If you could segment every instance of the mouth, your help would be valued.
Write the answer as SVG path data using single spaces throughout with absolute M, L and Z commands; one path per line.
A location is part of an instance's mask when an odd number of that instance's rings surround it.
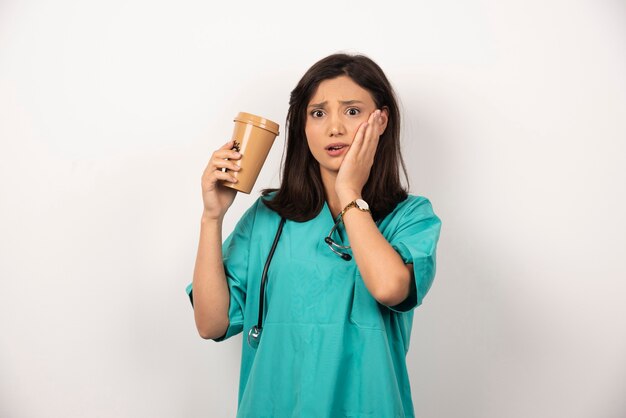
M 325 149 L 328 151 L 336 151 L 348 146 L 348 144 L 342 143 L 335 143 L 328 145 Z
M 344 143 L 335 143 L 329 145 L 325 148 L 328 154 L 329 155 L 333 157 L 338 156 L 342 154 L 348 149 L 349 145 Z

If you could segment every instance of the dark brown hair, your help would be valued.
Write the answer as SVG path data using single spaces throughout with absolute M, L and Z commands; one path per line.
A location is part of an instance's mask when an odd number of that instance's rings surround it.
M 378 109 L 386 107 L 389 111 L 387 126 L 379 140 L 369 177 L 362 190 L 362 197 L 369 205 L 374 221 L 383 218 L 395 208 L 397 204 L 407 198 L 407 189 L 403 188 L 399 176 L 399 166 L 401 166 L 408 184 L 408 176 L 400 148 L 400 115 L 394 92 L 382 69 L 371 59 L 363 55 L 351 55 L 340 53 L 325 57 L 313 65 L 305 74 L 291 93 L 286 121 L 286 145 L 283 155 L 280 189 L 263 189 L 261 192 L 264 197 L 277 190 L 273 199 L 262 199 L 266 206 L 290 220 L 301 222 L 308 221 L 320 213 L 326 199 L 319 164 L 310 151 L 306 138 L 305 129 L 308 103 L 322 81 L 345 75 L 370 93 Z

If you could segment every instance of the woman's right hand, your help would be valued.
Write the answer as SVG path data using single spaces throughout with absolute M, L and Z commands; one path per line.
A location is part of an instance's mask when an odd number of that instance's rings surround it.
M 231 140 L 213 153 L 209 162 L 202 176 L 202 193 L 204 205 L 204 210 L 203 217 L 210 219 L 223 219 L 226 212 L 232 204 L 235 198 L 237 191 L 229 187 L 224 186 L 220 181 L 236 182 L 238 180 L 228 172 L 222 172 L 222 168 L 235 171 L 239 171 L 240 167 L 230 160 L 238 160 L 242 155 L 231 149 L 235 141 Z

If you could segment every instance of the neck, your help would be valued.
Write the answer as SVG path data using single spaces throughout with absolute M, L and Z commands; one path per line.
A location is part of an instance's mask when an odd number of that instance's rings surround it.
M 337 172 L 330 172 L 322 169 L 320 173 L 325 192 L 326 200 L 329 208 L 334 218 L 340 213 L 342 209 L 341 204 L 335 190 L 335 183 L 337 175 Z

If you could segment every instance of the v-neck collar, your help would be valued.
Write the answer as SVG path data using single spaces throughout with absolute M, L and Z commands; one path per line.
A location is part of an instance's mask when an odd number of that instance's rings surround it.
M 339 215 L 336 216 L 338 217 L 334 217 L 326 200 L 324 200 L 324 206 L 322 210 L 323 212 L 325 209 L 326 213 L 326 216 L 325 214 L 326 219 L 330 218 L 331 222 L 331 225 L 335 223 L 339 218 Z
M 326 200 L 324 200 L 324 204 L 320 218 L 324 218 L 322 224 L 326 229 L 325 234 L 328 234 L 332 228 L 339 219 L 339 215 L 336 217 L 334 217 Z M 347 238 L 347 236 L 343 222 L 339 222 L 336 229 L 334 233 L 337 237 L 335 239 L 338 243 L 345 245 L 344 242 Z M 339 240 L 336 239 L 338 236 Z

